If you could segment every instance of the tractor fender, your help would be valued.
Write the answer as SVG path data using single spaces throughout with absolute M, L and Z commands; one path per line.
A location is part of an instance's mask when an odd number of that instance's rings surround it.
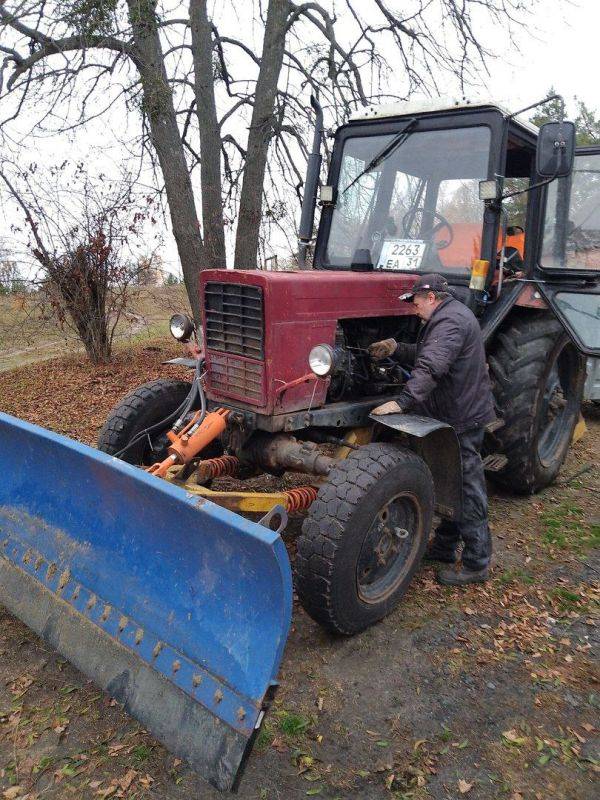
M 459 442 L 456 432 L 449 424 L 424 416 L 409 414 L 397 414 L 377 415 L 371 414 L 370 419 L 379 425 L 394 430 L 403 445 L 417 453 L 427 464 L 433 477 L 435 490 L 435 510 L 441 517 L 456 521 L 460 516 L 462 508 L 462 469 Z

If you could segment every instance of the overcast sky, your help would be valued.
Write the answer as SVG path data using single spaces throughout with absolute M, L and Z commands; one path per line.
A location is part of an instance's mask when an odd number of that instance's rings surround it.
M 595 59 L 598 49 L 598 29 L 600 22 L 600 2 L 596 0 L 539 0 L 536 13 L 528 16 L 518 35 L 518 49 L 506 46 L 505 31 L 486 31 L 485 42 L 500 55 L 488 62 L 489 76 L 481 71 L 481 80 L 488 88 L 466 91 L 467 97 L 487 96 L 514 110 L 542 98 L 551 85 L 566 98 L 568 110 L 573 111 L 575 95 L 593 109 L 600 110 L 600 97 Z M 30 136 L 21 142 L 18 149 L 20 163 L 26 164 L 31 161 L 67 157 L 84 159 L 92 171 L 105 170 L 108 165 L 118 163 L 124 155 L 116 139 L 121 138 L 123 119 L 114 117 L 78 133 L 74 138 L 65 136 L 39 141 Z M 174 272 L 179 272 L 176 250 L 170 233 L 166 231 L 162 251 L 165 267 Z M 9 222 L 6 212 L 8 207 L 4 204 L 0 209 L 0 236 L 10 241 Z M 274 242 L 274 248 L 285 257 L 285 242 Z M 215 3 L 222 15 L 224 6 Z M 118 137 L 111 138 L 111 127 Z M 103 146 L 100 154 L 99 143 Z
M 488 83 L 491 95 L 510 100 L 513 107 L 522 107 L 542 96 L 551 84 L 564 96 L 568 103 L 575 94 L 592 109 L 600 109 L 600 91 L 598 83 L 598 32 L 600 24 L 600 3 L 596 0 L 578 0 L 559 2 L 552 0 L 541 0 L 536 15 L 530 18 L 530 23 L 521 36 L 521 53 L 509 52 L 502 58 L 491 61 Z

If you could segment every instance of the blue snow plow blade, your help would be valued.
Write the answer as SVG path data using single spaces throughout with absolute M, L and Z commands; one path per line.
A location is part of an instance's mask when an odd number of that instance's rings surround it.
M 0 602 L 118 701 L 165 745 L 220 790 L 234 789 L 276 683 L 291 618 L 292 596 L 291 569 L 284 545 L 279 534 L 103 453 L 0 412 Z

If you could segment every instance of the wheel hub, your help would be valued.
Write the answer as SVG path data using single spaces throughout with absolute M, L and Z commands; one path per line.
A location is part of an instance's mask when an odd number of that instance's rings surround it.
M 402 576 L 404 566 L 408 561 L 416 540 L 416 533 L 419 522 L 419 517 L 412 499 L 406 496 L 393 499 L 380 510 L 370 527 L 365 538 L 357 564 L 357 579 L 359 595 L 367 602 L 378 602 L 393 591 Z
M 557 356 L 547 377 L 543 395 L 538 442 L 538 454 L 543 464 L 550 461 L 554 458 L 556 448 L 559 446 L 568 412 L 569 398 L 571 390 L 569 377 L 571 370 L 571 354 L 569 348 L 565 347 Z

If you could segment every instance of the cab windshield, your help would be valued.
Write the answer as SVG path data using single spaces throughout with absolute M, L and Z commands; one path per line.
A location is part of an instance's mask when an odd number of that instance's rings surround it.
M 336 203 L 333 213 L 326 250 L 326 267 L 347 268 L 353 263 L 371 262 L 375 269 L 391 271 L 449 271 L 468 274 L 473 258 L 480 258 L 483 217 L 483 204 L 478 195 L 478 182 L 488 177 L 491 134 L 489 128 L 482 126 L 447 130 L 413 131 L 409 123 L 403 135 L 393 134 L 350 137 L 345 141 L 341 162 Z

